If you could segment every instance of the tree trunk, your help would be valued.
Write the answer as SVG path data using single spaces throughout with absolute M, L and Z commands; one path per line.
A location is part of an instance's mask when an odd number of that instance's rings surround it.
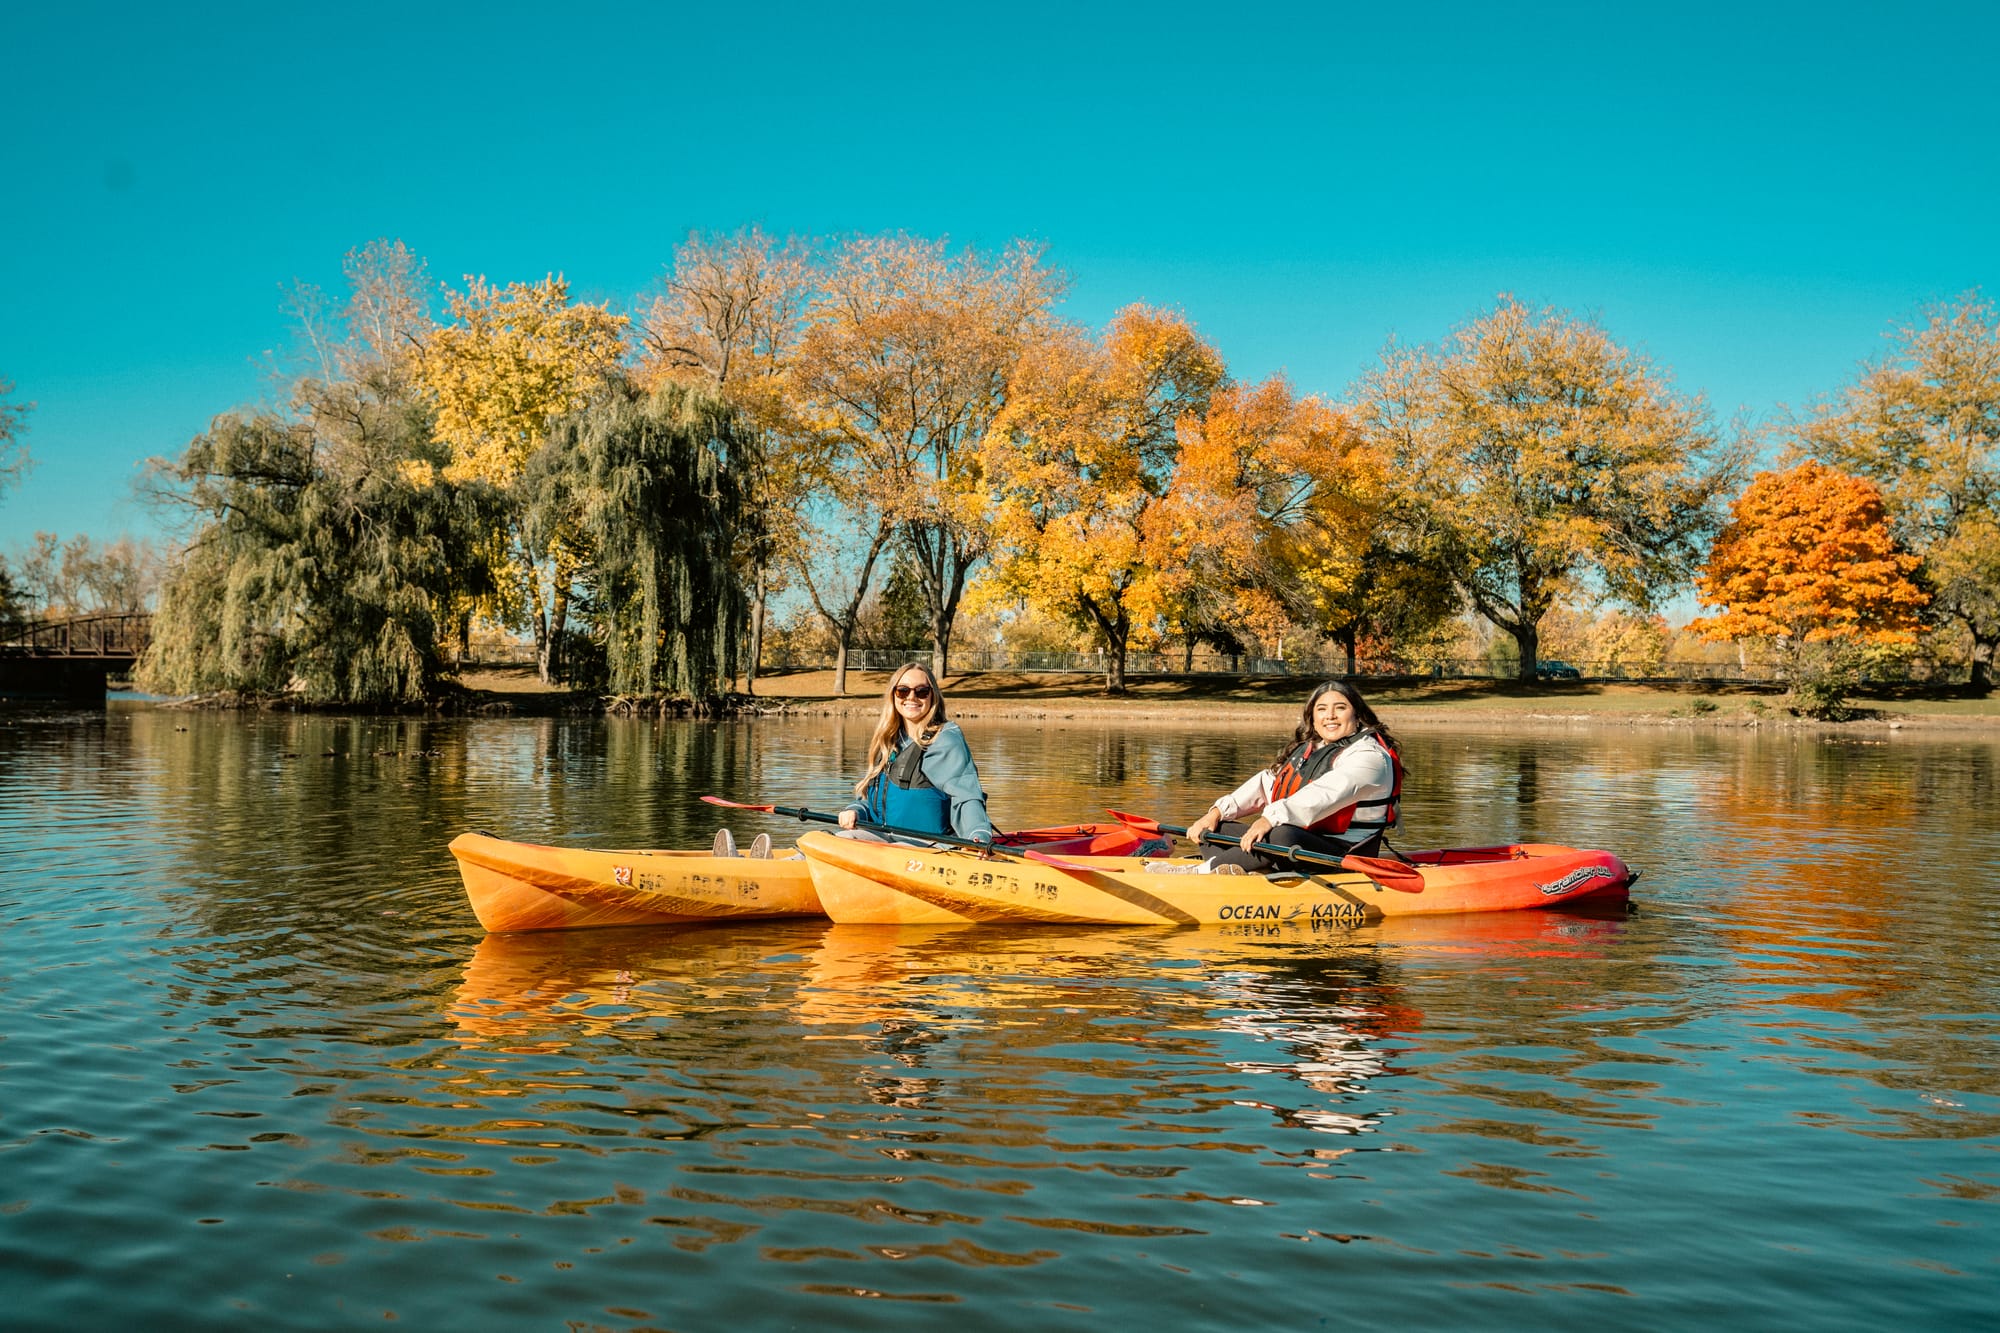
M 1358 653 L 1358 633 L 1356 628 L 1350 625 L 1335 633 L 1334 638 L 1343 648 L 1346 660 L 1345 675 L 1350 678 L 1356 674 Z
M 760 665 L 767 596 L 767 581 L 765 569 L 760 565 L 757 570 L 754 584 L 755 592 L 751 614 L 748 659 L 744 669 L 746 694 L 754 696 L 757 673 Z
M 538 677 L 543 684 L 551 683 L 550 668 L 550 648 L 547 616 L 537 597 L 537 603 L 532 625 L 538 672 Z
M 932 628 L 932 673 L 941 685 L 948 673 L 948 657 L 952 625 L 950 616 L 934 620 Z
M 470 628 L 471 614 L 468 610 L 457 617 L 457 636 L 459 661 L 462 666 L 470 657 Z
M 1192 661 L 1195 650 L 1196 640 L 1190 635 L 1184 641 L 1184 660 L 1183 675 L 1192 675 Z
M 1994 687 L 1993 664 L 1997 640 L 1990 638 L 1980 638 L 1975 634 L 1970 659 L 1969 689 L 1980 694 L 1990 693 Z
M 1106 684 L 1107 692 L 1115 695 L 1124 693 L 1126 689 L 1126 644 L 1121 640 L 1110 645 L 1106 658 Z
M 548 630 L 541 648 L 540 677 L 544 684 L 553 684 L 561 673 L 560 642 L 566 623 L 568 600 L 568 590 L 566 586 L 558 586 L 553 593 Z
M 833 692 L 835 697 L 843 696 L 846 692 L 847 663 L 852 629 L 851 624 L 842 628 L 837 635 L 837 642 Z
M 1533 683 L 1538 679 L 1536 670 L 1539 648 L 1538 621 L 1524 616 L 1516 625 L 1506 627 L 1516 642 L 1520 658 L 1517 671 L 1517 680 L 1524 683 Z

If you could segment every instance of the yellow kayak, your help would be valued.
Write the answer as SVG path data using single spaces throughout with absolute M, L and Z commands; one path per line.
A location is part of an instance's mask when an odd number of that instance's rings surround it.
M 823 915 L 806 860 L 783 852 L 778 859 L 718 857 L 704 851 L 616 850 L 562 848 L 510 841 L 477 832 L 458 835 L 451 844 L 474 913 L 488 932 L 509 932 Z
M 1167 861 L 1118 856 L 1062 856 L 1060 864 L 1009 857 L 983 858 L 975 852 L 870 843 L 813 831 L 797 843 L 812 869 L 824 911 L 836 922 L 886 924 L 963 920 L 1085 924 L 1349 926 L 1392 916 L 1516 910 L 1625 898 L 1633 874 L 1611 853 L 1546 844 L 1525 844 L 1413 854 L 1413 865 L 1378 875 L 1340 870 L 1301 875 L 1160 873 L 1149 866 L 1193 866 L 1194 857 Z M 868 884 L 867 891 L 848 892 L 853 883 Z

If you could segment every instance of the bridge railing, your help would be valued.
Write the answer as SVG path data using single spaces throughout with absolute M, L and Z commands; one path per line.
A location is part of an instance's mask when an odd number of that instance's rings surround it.
M 79 617 L 31 622 L 0 637 L 0 652 L 45 657 L 137 658 L 150 643 L 151 616 L 147 612 Z

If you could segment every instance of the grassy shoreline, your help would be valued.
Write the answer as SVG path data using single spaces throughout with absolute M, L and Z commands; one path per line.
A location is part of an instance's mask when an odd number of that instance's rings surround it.
M 1951 687 L 1883 686 L 1857 692 L 1852 702 L 1862 715 L 1852 722 L 1823 724 L 1787 713 L 1782 687 L 1746 682 L 1682 682 L 1651 684 L 1586 680 L 1525 685 L 1511 681 L 1385 678 L 1356 682 L 1389 723 L 1395 727 L 1572 726 L 1771 728 L 1850 733 L 1861 731 L 1937 733 L 1972 730 L 2000 736 L 2000 695 L 1970 697 Z M 953 716 L 1058 720 L 1113 720 L 1183 725 L 1189 711 L 1199 711 L 1204 724 L 1234 723 L 1268 726 L 1292 719 L 1313 682 L 1305 678 L 1214 676 L 1135 677 L 1123 696 L 1108 695 L 1099 675 L 969 672 L 943 681 Z M 886 671 L 849 671 L 846 695 L 834 696 L 831 670 L 776 672 L 759 677 L 743 711 L 755 715 L 874 715 L 888 675 Z M 531 667 L 471 670 L 461 680 L 471 706 L 480 711 L 591 711 L 596 697 L 539 684 Z

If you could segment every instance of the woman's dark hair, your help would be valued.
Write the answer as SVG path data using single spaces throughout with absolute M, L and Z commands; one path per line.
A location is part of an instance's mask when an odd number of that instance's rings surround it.
M 1328 680 L 1316 687 L 1305 701 L 1299 722 L 1290 740 L 1269 766 L 1273 772 L 1279 769 L 1317 735 L 1313 723 L 1314 708 L 1318 701 L 1329 692 L 1340 694 L 1352 707 L 1357 723 L 1356 735 L 1372 734 L 1388 749 L 1399 750 L 1398 743 L 1355 687 L 1343 680 Z

